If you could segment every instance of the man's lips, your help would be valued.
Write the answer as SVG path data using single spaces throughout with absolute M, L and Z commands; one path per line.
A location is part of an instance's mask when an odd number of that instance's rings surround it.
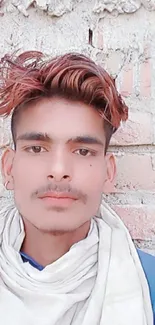
M 74 196 L 69 193 L 60 193 L 48 192 L 43 194 L 39 196 L 38 196 L 41 200 L 43 203 L 49 207 L 58 208 L 69 208 L 71 204 L 77 201 L 78 199 L 78 198 Z
M 53 199 L 59 199 L 57 200 L 62 199 L 66 199 L 77 200 L 78 198 L 68 193 L 60 193 L 49 192 L 45 193 L 43 195 L 39 195 L 39 198 L 42 199 L 50 198 Z

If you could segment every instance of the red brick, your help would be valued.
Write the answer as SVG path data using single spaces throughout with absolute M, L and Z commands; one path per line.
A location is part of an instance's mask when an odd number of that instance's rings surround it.
M 152 73 L 151 64 L 150 60 L 147 61 L 142 63 L 140 69 L 140 94 L 142 97 L 146 97 L 150 98 L 151 96 L 151 75 Z
M 155 171 L 153 163 L 153 156 L 152 156 L 148 154 L 139 154 L 125 153 L 121 156 L 117 157 L 116 161 L 117 163 L 117 175 L 115 185 L 116 187 L 115 191 L 118 192 L 125 192 L 128 190 L 144 190 L 155 191 Z
M 125 123 L 123 125 L 114 135 L 111 140 L 111 145 L 121 145 L 119 146 L 128 145 L 143 145 L 152 144 L 153 142 L 153 115 L 145 112 L 130 112 L 128 121 Z
M 115 206 L 117 205 L 111 207 L 116 211 L 123 221 L 129 230 L 130 233 L 133 239 L 137 239 L 146 240 L 153 239 L 155 235 L 155 205 L 149 206 L 144 205 L 134 206 Z
M 133 65 L 130 63 L 125 66 L 124 67 L 122 73 L 122 81 L 121 85 L 120 92 L 124 97 L 126 97 L 130 96 L 133 92 Z
M 123 57 L 123 55 L 121 51 L 111 51 L 113 52 L 109 52 L 107 57 L 105 59 L 105 66 L 108 72 L 114 77 L 116 77 L 119 73 L 120 67 L 122 63 Z M 116 84 L 119 89 L 118 81 L 119 83 L 119 81 L 118 79 L 116 83 Z
M 103 37 L 103 32 L 99 29 L 98 28 L 98 33 L 97 44 L 97 48 L 102 50 L 104 46 Z

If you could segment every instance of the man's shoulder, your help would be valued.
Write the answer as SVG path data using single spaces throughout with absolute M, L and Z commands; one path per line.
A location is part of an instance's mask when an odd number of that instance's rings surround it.
M 143 268 L 145 274 L 147 279 L 150 290 L 152 304 L 155 314 L 155 256 L 152 255 L 144 252 L 138 249 L 137 251 Z

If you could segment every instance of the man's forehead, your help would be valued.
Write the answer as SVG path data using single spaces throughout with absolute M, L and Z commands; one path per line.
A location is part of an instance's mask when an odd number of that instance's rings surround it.
M 56 139 L 57 137 L 67 141 L 72 138 L 84 136 L 99 138 L 102 142 L 104 138 L 104 133 L 103 120 L 95 110 L 95 109 L 84 104 L 77 102 L 73 102 L 62 99 L 54 99 L 48 100 L 46 99 L 33 103 L 28 107 L 28 103 L 26 109 L 21 109 L 21 113 L 19 113 L 18 123 L 16 124 L 17 132 L 17 138 L 23 134 L 34 133 L 40 133 L 48 135 L 49 138 Z
M 61 118 L 65 118 L 65 116 L 72 118 L 77 117 L 81 118 L 82 115 L 83 117 L 81 121 L 85 119 L 85 117 L 86 117 L 90 119 L 96 117 L 97 121 L 103 122 L 103 120 L 98 111 L 93 107 L 92 106 L 79 101 L 75 101 L 68 99 L 56 97 L 48 98 L 44 97 L 46 98 L 41 98 L 37 100 L 35 100 L 20 107 L 22 108 L 18 110 L 20 116 L 22 117 L 31 120 L 34 118 L 38 118 L 44 119 L 49 117 L 47 116 L 50 116 L 54 118 L 58 117 Z

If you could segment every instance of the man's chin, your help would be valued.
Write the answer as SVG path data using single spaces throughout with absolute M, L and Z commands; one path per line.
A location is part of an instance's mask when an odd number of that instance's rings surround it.
M 64 209 L 60 211 L 58 207 L 56 207 L 55 212 L 52 208 L 52 210 L 44 211 L 42 214 L 38 213 L 38 215 L 35 214 L 35 218 L 34 218 L 28 221 L 41 232 L 50 233 L 58 233 L 62 234 L 75 231 L 77 229 L 81 226 L 82 222 L 79 221 L 81 220 L 77 220 L 73 214 L 67 213 Z

